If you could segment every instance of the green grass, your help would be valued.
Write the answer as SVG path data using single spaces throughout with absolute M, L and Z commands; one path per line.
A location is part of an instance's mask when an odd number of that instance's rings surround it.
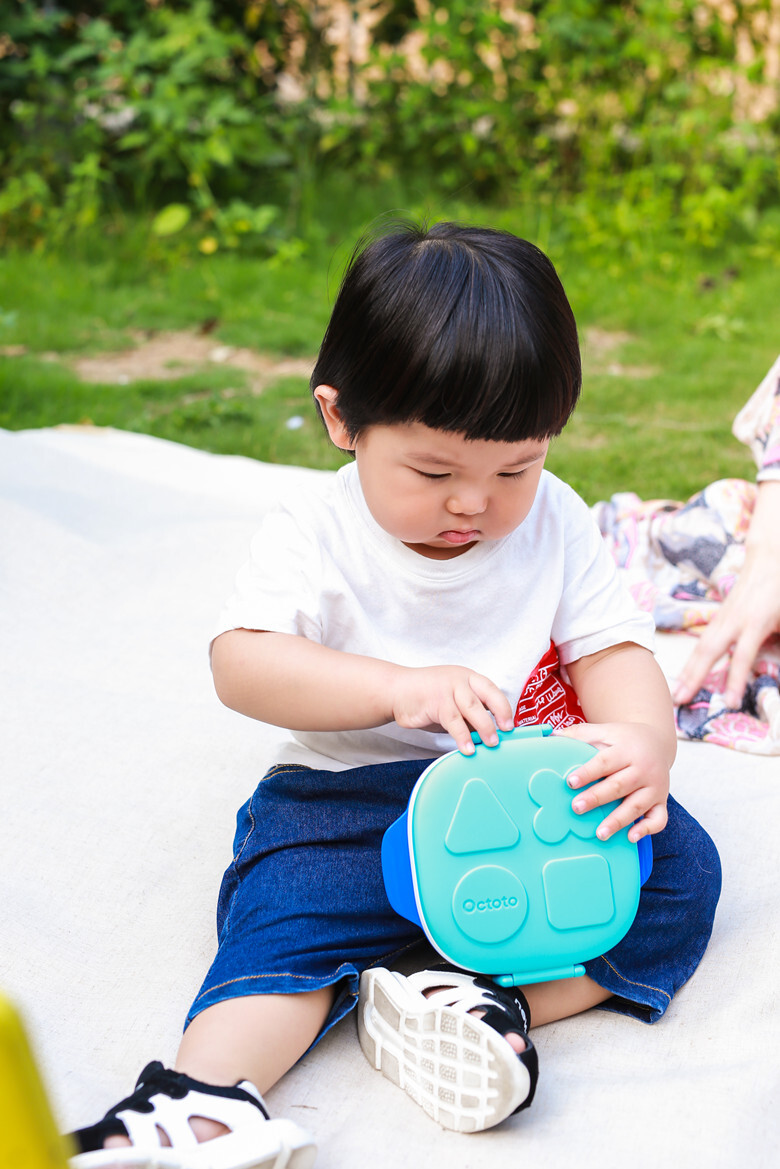
M 285 378 L 272 382 L 259 396 L 250 390 L 244 372 L 219 367 L 176 379 L 134 381 L 127 385 L 85 383 L 60 364 L 21 358 L 0 360 L 0 428 L 22 429 L 54 424 L 80 424 L 117 427 L 195 446 L 218 453 L 239 454 L 270 461 L 336 469 L 345 459 L 329 442 L 311 406 L 308 386 L 303 379 Z M 287 427 L 289 419 L 303 418 L 303 426 L 294 430 Z
M 755 471 L 747 449 L 731 437 L 731 421 L 780 351 L 780 307 L 777 296 L 778 264 L 735 248 L 702 264 L 701 257 L 679 254 L 673 270 L 665 272 L 651 263 L 627 267 L 610 292 L 599 270 L 578 270 L 569 286 L 572 302 L 587 338 L 588 326 L 626 332 L 632 339 L 599 361 L 585 344 L 585 382 L 581 405 L 557 444 L 550 466 L 566 476 L 588 499 L 631 488 L 644 497 L 684 498 L 708 482 L 724 477 L 753 477 Z M 625 373 L 607 371 L 611 363 L 627 369 Z M 650 376 L 637 377 L 631 371 L 636 367 Z
M 312 353 L 327 322 L 326 269 L 321 260 L 304 258 L 276 266 L 232 254 L 204 257 L 188 251 L 156 259 L 148 255 L 141 237 L 136 251 L 129 251 L 127 239 L 117 241 L 116 253 L 109 240 L 104 242 L 102 254 L 56 253 L 31 254 L 19 251 L 9 252 L 0 262 L 0 344 L 23 344 L 34 352 L 56 351 L 66 353 L 95 352 L 125 345 L 133 332 L 199 327 L 206 321 L 218 320 L 218 338 L 225 343 L 290 354 Z
M 24 347 L 24 355 L 0 357 L 0 426 L 13 429 L 89 421 L 147 433 L 219 452 L 241 453 L 265 460 L 333 467 L 343 461 L 323 437 L 304 378 L 278 378 L 258 394 L 244 373 L 220 364 L 186 376 L 113 385 L 83 383 L 67 365 L 67 357 L 125 347 L 144 331 L 208 328 L 215 344 L 246 346 L 279 356 L 314 356 L 319 345 L 343 262 L 368 219 L 334 209 L 302 253 L 270 262 L 235 254 L 199 255 L 184 240 L 163 246 L 142 222 L 105 230 L 60 252 L 9 251 L 0 261 L 0 348 Z M 554 444 L 548 465 L 591 501 L 621 490 L 636 490 L 641 496 L 683 498 L 714 478 L 753 475 L 749 454 L 730 435 L 731 419 L 771 364 L 779 348 L 778 248 L 775 243 L 734 245 L 706 255 L 663 237 L 625 246 L 598 244 L 578 237 L 569 225 L 532 213 L 461 206 L 426 208 L 431 218 L 453 217 L 507 227 L 538 241 L 557 263 L 583 336 L 585 378 L 582 402 L 565 432 Z M 593 329 L 626 336 L 618 346 L 604 353 L 592 341 Z M 298 430 L 286 425 L 296 415 L 306 420 Z

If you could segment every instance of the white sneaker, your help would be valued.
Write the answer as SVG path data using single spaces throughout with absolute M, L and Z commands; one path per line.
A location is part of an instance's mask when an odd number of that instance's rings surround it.
M 538 1079 L 538 1056 L 526 1033 L 531 1023 L 527 1005 L 521 991 L 503 989 L 489 979 L 444 967 L 427 970 L 408 976 L 381 968 L 368 969 L 361 977 L 358 1027 L 361 1046 L 370 1064 L 403 1090 L 444 1128 L 466 1133 L 489 1128 L 531 1104 Z M 514 1031 L 524 1038 L 527 1048 L 518 1055 L 503 1036 Z M 476 1008 L 486 1013 L 481 1020 L 468 1013 Z
M 110 1166 L 137 1169 L 312 1169 L 317 1150 L 310 1135 L 294 1123 L 283 1119 L 270 1119 L 259 1091 L 247 1080 L 231 1088 L 209 1085 L 163 1067 L 157 1060 L 142 1070 L 134 1094 L 111 1109 L 99 1123 L 70 1134 L 78 1152 L 70 1160 L 71 1169 L 99 1169 Z M 189 1121 L 195 1116 L 218 1121 L 230 1130 L 228 1134 L 198 1143 Z M 104 1149 L 106 1138 L 125 1135 L 133 1144 L 129 1147 Z M 171 1144 L 162 1145 L 163 1135 Z

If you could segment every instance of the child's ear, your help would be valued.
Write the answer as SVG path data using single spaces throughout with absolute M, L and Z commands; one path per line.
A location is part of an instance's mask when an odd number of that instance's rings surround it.
M 316 387 L 313 393 L 319 405 L 322 416 L 330 438 L 336 447 L 346 451 L 353 450 L 354 444 L 350 437 L 338 406 L 338 391 L 333 387 L 326 385 L 321 385 Z

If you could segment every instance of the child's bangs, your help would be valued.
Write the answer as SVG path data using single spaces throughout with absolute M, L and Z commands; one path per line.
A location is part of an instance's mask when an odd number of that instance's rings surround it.
M 499 329 L 493 323 L 503 307 L 484 305 L 484 320 L 470 309 L 454 315 L 444 334 L 434 339 L 427 337 L 427 350 L 416 380 L 417 420 L 431 427 L 462 433 L 469 438 L 513 442 L 551 437 L 562 430 L 577 399 L 572 397 L 571 379 L 536 351 L 532 339 L 524 335 L 518 321 L 507 314 Z
M 436 429 L 461 433 L 468 438 L 511 442 L 552 437 L 562 431 L 577 401 L 580 385 L 580 361 L 573 319 L 571 333 L 574 344 L 567 348 L 559 332 L 555 337 L 545 310 L 538 305 L 529 306 L 505 264 L 489 265 L 467 250 L 450 253 L 448 271 L 439 271 L 439 280 L 421 279 L 419 289 L 407 285 L 407 314 L 394 355 L 385 354 L 377 397 L 384 400 L 388 421 L 417 421 Z
M 344 279 L 312 378 L 312 388 L 324 383 L 338 389 L 340 411 L 353 439 L 369 425 L 416 422 L 473 439 L 511 442 L 552 437 L 562 430 L 577 402 L 581 380 L 579 348 L 573 313 L 551 262 L 532 244 L 508 233 L 444 223 L 427 230 L 408 227 L 376 240 L 355 254 Z

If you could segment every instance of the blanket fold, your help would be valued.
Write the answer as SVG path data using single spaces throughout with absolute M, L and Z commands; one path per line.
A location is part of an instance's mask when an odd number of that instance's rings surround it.
M 641 500 L 635 493 L 618 493 L 591 509 L 612 555 L 638 605 L 653 615 L 658 630 L 700 634 L 716 613 L 733 586 L 744 563 L 746 537 L 757 493 L 756 484 L 737 479 L 722 479 L 711 484 L 685 502 L 670 500 Z M 727 708 L 724 693 L 729 664 L 728 655 L 716 663 L 692 701 L 675 710 L 678 737 L 716 743 L 739 750 L 768 755 L 780 754 L 780 638 L 774 637 L 765 642 L 755 661 L 740 709 Z

